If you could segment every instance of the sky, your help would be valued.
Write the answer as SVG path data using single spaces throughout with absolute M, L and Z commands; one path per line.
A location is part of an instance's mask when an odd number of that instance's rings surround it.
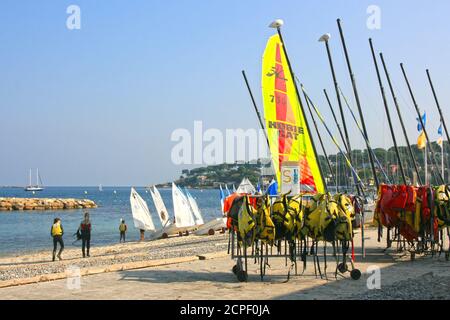
M 267 26 L 275 18 L 284 19 L 283 34 L 293 68 L 335 132 L 322 92 L 325 87 L 329 91 L 336 106 L 332 82 L 324 45 L 316 40 L 326 31 L 332 35 L 330 42 L 339 83 L 356 109 L 335 19 L 341 18 L 372 145 L 376 147 L 392 146 L 381 97 L 367 39 L 372 36 L 377 51 L 383 51 L 399 98 L 411 141 L 417 137 L 415 114 L 408 92 L 400 72 L 399 63 L 404 62 L 420 108 L 427 111 L 430 135 L 436 139 L 439 119 L 424 70 L 430 68 L 444 113 L 450 115 L 450 92 L 447 88 L 450 72 L 448 57 L 450 47 L 448 14 L 450 10 L 450 1 L 436 0 L 430 5 L 423 1 L 348 0 L 292 1 L 246 0 L 208 1 L 204 0 L 152 1 L 99 0 L 43 1 L 3 0 L 0 12 L 0 151 L 0 185 L 26 185 L 29 168 L 39 168 L 45 185 L 60 186 L 97 185 L 147 185 L 175 180 L 188 165 L 175 165 L 171 160 L 171 151 L 175 144 L 170 138 L 173 131 L 178 128 L 193 130 L 194 120 L 203 120 L 203 128 L 258 128 L 258 123 L 240 72 L 245 69 L 258 104 L 262 109 L 260 84 L 262 55 L 267 39 L 275 32 Z M 74 4 L 81 8 L 81 30 L 70 30 L 66 27 L 67 7 Z M 374 30 L 367 27 L 368 5 L 377 5 L 381 11 L 381 28 Z M 361 148 L 364 143 L 355 126 L 349 124 L 353 148 Z M 400 145 L 404 143 L 395 113 L 393 117 Z M 324 139 L 328 153 L 335 153 L 336 149 L 329 139 Z M 390 106 L 393 113 L 393 103 L 383 76 Z

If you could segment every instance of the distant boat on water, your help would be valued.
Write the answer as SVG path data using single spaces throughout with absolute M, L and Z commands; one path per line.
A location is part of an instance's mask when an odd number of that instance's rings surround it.
M 103 187 L 102 184 L 100 184 L 98 190 L 99 188 L 100 193 L 101 192 L 103 191 Z
M 32 183 L 32 169 L 30 169 L 29 174 L 29 185 L 24 188 L 25 191 L 32 192 L 40 191 L 44 190 L 41 178 L 39 174 L 39 170 L 37 168 L 36 171 L 36 183 L 34 186 Z

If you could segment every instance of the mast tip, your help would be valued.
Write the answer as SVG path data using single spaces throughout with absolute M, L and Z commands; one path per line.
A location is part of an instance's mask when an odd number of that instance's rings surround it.
M 279 27 L 283 26 L 284 22 L 282 19 L 278 19 L 274 20 L 274 21 L 270 23 L 269 27 L 272 28 L 281 28 Z

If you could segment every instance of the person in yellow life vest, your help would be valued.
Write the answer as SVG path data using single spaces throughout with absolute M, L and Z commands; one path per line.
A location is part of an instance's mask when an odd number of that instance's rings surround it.
M 62 260 L 61 254 L 64 249 L 64 244 L 62 236 L 63 236 L 64 232 L 63 226 L 62 226 L 60 218 L 55 218 L 53 224 L 51 228 L 51 235 L 53 239 L 53 248 L 52 261 L 55 261 L 55 259 L 57 248 L 58 242 L 60 246 L 60 249 L 57 255 L 58 259 Z
M 125 220 L 123 219 L 122 218 L 121 223 L 119 226 L 120 235 L 120 239 L 119 242 L 123 241 L 121 240 L 123 239 L 124 244 L 125 242 L 125 238 L 127 229 L 127 225 L 125 224 Z

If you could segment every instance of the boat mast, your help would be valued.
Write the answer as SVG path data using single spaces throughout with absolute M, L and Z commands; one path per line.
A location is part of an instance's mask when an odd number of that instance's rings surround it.
M 248 81 L 246 74 L 244 70 L 242 70 L 242 74 L 251 99 L 257 116 L 258 118 L 258 120 L 263 131 L 266 139 L 267 145 L 270 151 L 270 147 L 268 138 L 263 121 L 255 100 Z
M 436 105 L 440 115 L 441 121 L 441 123 L 444 129 L 447 139 L 448 142 L 450 142 L 449 134 L 447 128 L 445 120 L 438 100 L 430 74 L 429 69 L 426 70 L 427 75 L 432 91 Z M 442 141 L 441 152 L 441 165 L 442 171 L 441 175 L 445 180 L 444 160 L 444 141 Z
M 387 80 L 397 113 L 402 129 L 407 145 L 409 154 L 412 160 L 419 184 L 423 185 L 421 176 L 420 176 L 417 162 L 413 152 L 411 146 L 407 133 L 401 113 L 397 98 L 395 93 L 385 61 L 382 53 L 379 53 L 380 57 Z
M 440 115 L 441 121 L 443 125 L 446 135 L 448 143 L 449 141 L 450 143 L 450 139 L 446 124 L 440 104 L 438 100 L 437 95 L 434 88 L 433 82 L 432 82 L 430 74 L 429 69 L 426 70 L 427 75 L 432 91 L 436 105 Z
M 318 128 L 316 121 L 313 114 L 308 100 L 305 95 L 305 99 L 309 112 L 309 113 L 313 122 L 319 141 L 320 144 L 325 157 L 326 161 L 330 174 L 334 181 L 336 181 L 336 179 L 334 176 L 330 161 L 322 140 L 321 135 Z M 319 167 L 320 165 L 320 161 L 318 161 L 319 163 Z
M 345 135 L 345 140 L 344 138 L 340 129 L 339 129 L 342 141 L 346 151 L 347 151 L 347 156 L 351 162 L 351 146 L 347 128 L 345 117 L 343 110 L 341 99 L 338 90 L 338 83 L 334 67 L 333 61 L 329 44 L 329 40 L 331 37 L 331 35 L 327 33 L 319 38 L 319 42 L 324 42 L 326 49 L 329 63 L 333 81 L 335 92 L 337 99 L 342 123 Z M 338 128 L 340 127 L 336 118 L 333 110 L 333 116 L 337 124 Z M 348 177 L 346 174 L 346 184 L 348 184 Z M 359 194 L 359 189 L 358 192 Z
M 372 55 L 374 64 L 381 93 L 386 114 L 388 121 L 389 126 L 391 135 L 394 145 L 396 155 L 402 178 L 404 185 L 407 185 L 406 177 L 403 165 L 401 161 L 400 153 L 399 152 L 396 138 L 394 132 L 392 122 L 388 105 L 383 85 L 375 53 L 372 40 L 373 39 L 369 38 L 369 42 Z
M 368 139 L 368 135 L 360 102 L 355 79 L 352 69 L 348 53 L 342 28 L 340 19 L 337 19 L 338 29 L 339 27 L 340 36 L 345 56 L 350 77 L 356 102 L 364 134 L 366 138 L 366 146 L 369 150 Z M 372 153 L 369 152 L 369 157 L 373 174 L 374 179 L 377 190 L 379 189 L 379 181 L 377 176 Z
M 277 20 L 270 24 L 270 28 L 276 28 L 286 57 L 286 61 L 292 77 L 293 83 L 300 106 L 299 107 L 301 113 L 305 122 L 308 132 L 311 132 L 306 116 L 302 107 L 303 104 L 301 98 L 295 79 L 295 74 L 291 66 L 287 51 L 282 35 L 281 31 L 282 21 Z M 314 141 L 311 136 L 311 143 L 316 160 L 319 162 L 318 154 L 315 145 Z M 322 170 L 320 170 L 320 175 L 324 185 L 325 192 L 328 192 L 328 189 L 324 179 Z
M 404 66 L 402 62 L 400 65 L 404 77 L 411 97 L 420 123 L 421 125 L 426 138 L 426 149 L 424 150 L 427 150 L 427 146 L 429 149 L 431 154 L 430 158 L 432 163 L 432 167 L 437 168 L 437 163 L 435 158 L 435 154 L 431 145 L 431 144 L 424 122 L 414 95 L 404 68 Z M 445 183 L 444 179 L 439 171 L 438 172 L 439 179 L 443 185 Z M 428 155 L 428 151 L 426 151 L 425 157 L 425 158 L 427 162 Z M 425 183 L 427 183 L 427 178 L 425 175 Z

